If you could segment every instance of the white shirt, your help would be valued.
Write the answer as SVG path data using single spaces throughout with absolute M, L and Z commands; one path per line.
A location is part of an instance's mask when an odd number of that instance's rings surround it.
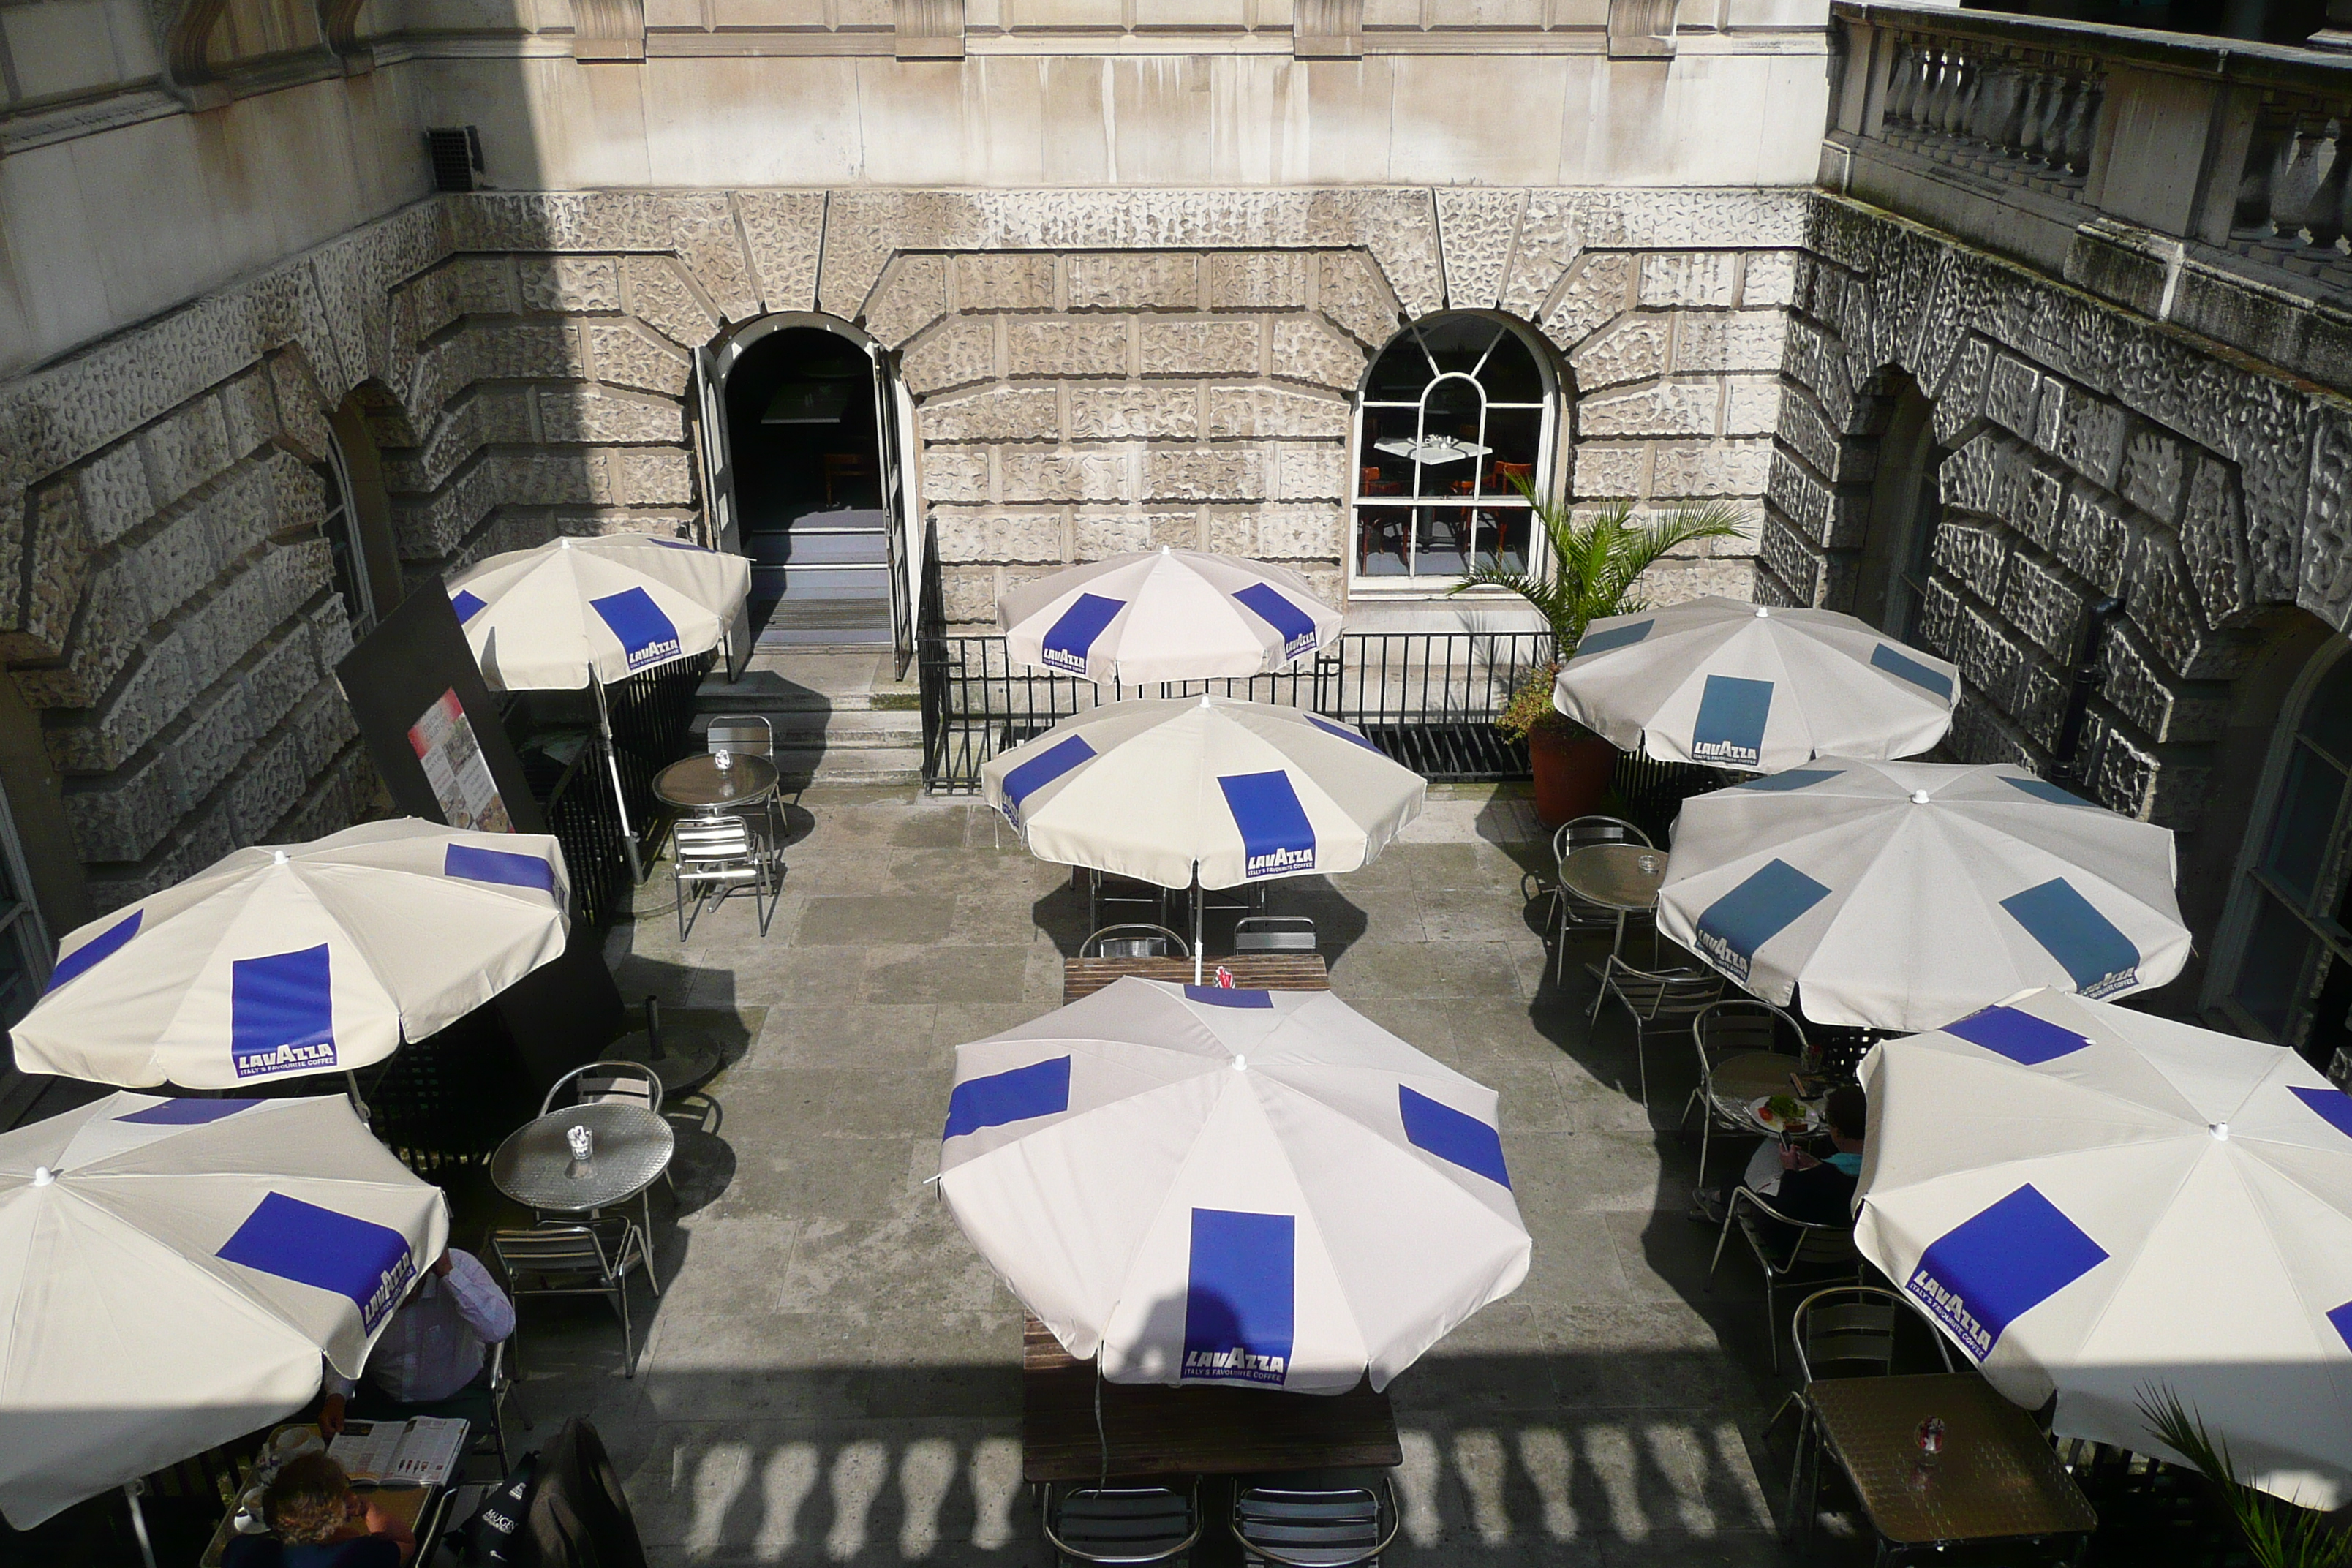
M 449 1397 L 471 1383 L 485 1363 L 487 1344 L 508 1339 L 516 1325 L 514 1308 L 474 1254 L 451 1247 L 446 1255 L 452 1266 L 446 1277 L 428 1270 L 418 1291 L 399 1308 L 371 1353 L 362 1373 L 381 1393 L 404 1404 L 426 1404 Z M 352 1385 L 331 1376 L 330 1387 L 348 1394 Z

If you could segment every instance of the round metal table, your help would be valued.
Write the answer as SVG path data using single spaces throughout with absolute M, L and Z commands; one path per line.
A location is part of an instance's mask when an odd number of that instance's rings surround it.
M 1612 953 L 1621 954 L 1626 913 L 1654 910 L 1668 866 L 1667 851 L 1630 844 L 1602 844 L 1577 849 L 1559 864 L 1559 879 L 1568 891 L 1588 902 L 1617 911 Z
M 495 1185 L 509 1197 L 534 1211 L 590 1212 L 618 1205 L 643 1194 L 668 1165 L 675 1152 L 675 1134 L 668 1122 L 642 1105 L 599 1101 L 561 1109 L 540 1117 L 510 1133 L 492 1156 L 489 1173 Z M 569 1143 L 569 1131 L 575 1127 L 588 1128 L 593 1142 L 588 1161 L 574 1162 Z
M 733 755 L 730 768 L 720 769 L 712 755 L 706 753 L 687 757 L 666 767 L 653 781 L 652 790 L 659 799 L 673 806 L 706 813 L 717 813 L 761 801 L 776 787 L 780 773 L 771 760 L 742 754 Z

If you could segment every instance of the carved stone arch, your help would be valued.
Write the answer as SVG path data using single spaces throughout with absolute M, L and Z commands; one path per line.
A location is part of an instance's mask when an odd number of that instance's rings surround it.
M 191 90 L 213 82 L 218 74 L 206 60 L 213 33 L 226 9 L 226 0 L 150 0 L 150 12 L 162 44 L 166 73 L 169 82 L 196 107 L 207 107 L 218 95 Z
M 338 56 L 360 63 L 365 68 L 372 68 L 373 62 L 369 50 L 357 37 L 358 18 L 366 0 L 316 0 L 321 35 L 328 47 Z

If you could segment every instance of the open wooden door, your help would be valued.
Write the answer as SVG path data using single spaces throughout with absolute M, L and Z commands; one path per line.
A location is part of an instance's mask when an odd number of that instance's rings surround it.
M 921 542 L 913 485 L 912 415 L 910 402 L 880 344 L 867 344 L 875 363 L 874 381 L 883 505 L 888 519 L 886 533 L 895 677 L 903 679 L 913 657 L 921 575 Z
M 719 356 L 706 346 L 695 349 L 694 365 L 698 412 L 698 443 L 700 477 L 706 500 L 704 544 L 723 552 L 743 553 L 743 544 L 737 510 L 722 380 L 718 366 Z M 728 679 L 740 680 L 752 651 L 753 636 L 748 603 L 730 631 L 726 651 Z

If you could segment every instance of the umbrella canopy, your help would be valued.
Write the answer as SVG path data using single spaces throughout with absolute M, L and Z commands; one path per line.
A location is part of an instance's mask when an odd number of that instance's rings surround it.
M 1138 685 L 1222 678 L 1242 679 L 1277 671 L 1333 641 L 1341 629 L 1340 613 L 1316 600 L 1304 576 L 1287 568 L 1196 551 L 1164 548 L 1084 564 L 1025 585 L 999 600 L 998 614 L 1010 658 L 1021 663 L 1106 682 Z
M 0 1135 L 0 1513 L 25 1529 L 80 1500 L 275 1421 L 304 1405 L 320 1387 L 322 1354 L 341 1375 L 355 1378 L 395 1307 L 446 1244 L 446 1202 L 371 1137 L 342 1099 L 173 1100 L 118 1092 L 61 1116 Z
M 1427 1057 L 1327 994 L 1173 985 L 1130 977 L 1031 1024 L 961 1047 L 942 1144 L 942 1194 L 964 1230 L 1016 1294 L 1075 1357 L 1100 1356 L 1112 1382 L 1239 1385 L 1336 1394 L 1368 1373 L 1376 1390 L 1479 1308 L 1511 1292 L 1526 1276 L 1531 1249 L 1502 1157 L 1496 1093 Z
M 1910 1031 L 1932 1028 L 2020 990 L 2046 985 L 2103 998 L 2167 983 L 2180 972 L 2190 948 L 2175 898 L 2172 832 L 2111 813 L 2006 764 L 1934 764 L 1822 758 L 1814 766 L 1755 780 L 1684 802 L 1657 908 L 1660 930 L 1759 997 L 1785 1007 L 1799 986 L 1803 1015 L 1816 1022 Z
M 1200 886 L 1219 889 L 1266 879 L 1353 870 L 1368 863 L 1422 810 L 1427 782 L 1380 752 L 1359 731 L 1298 709 L 1203 697 L 1109 703 L 1057 723 L 1049 731 L 990 761 L 982 770 L 984 796 L 1019 828 L 1032 852 L 1051 862 L 1087 867 L 1169 887 Z
M 723 640 L 750 593 L 748 559 L 651 535 L 632 533 L 583 538 L 562 537 L 533 549 L 491 556 L 448 580 L 449 596 L 483 673 L 491 686 L 507 689 L 577 689 L 590 681 L 609 682 L 716 647 Z
M 170 1083 L 207 1089 L 351 1069 L 385 1058 L 403 1043 L 445 1027 L 564 951 L 568 928 L 568 886 L 561 847 L 552 837 L 455 830 L 409 818 L 362 825 L 310 843 L 240 849 L 196 876 L 68 934 L 45 994 L 11 1031 L 20 1068 L 132 1087 Z
M 1858 1246 L 2009 1399 L 2032 1409 L 2056 1392 L 2055 1432 L 2168 1455 L 2137 1405 L 2149 1393 L 2171 1392 L 2225 1444 L 2244 1479 L 2317 1509 L 2352 1501 L 2352 1101 L 2290 1051 L 2061 994 L 2037 992 L 1920 1037 L 1882 1043 L 1862 1065 L 1872 1120 L 1859 1186 Z
M 1555 682 L 1555 706 L 1626 751 L 1642 750 L 1655 759 L 1771 773 L 1802 764 L 1819 755 L 1891 759 L 1926 752 L 1949 729 L 1957 686 L 1956 666 L 1894 642 L 1852 616 L 1822 610 L 1770 608 L 1720 597 L 1706 597 L 1662 609 L 1593 621 Z

